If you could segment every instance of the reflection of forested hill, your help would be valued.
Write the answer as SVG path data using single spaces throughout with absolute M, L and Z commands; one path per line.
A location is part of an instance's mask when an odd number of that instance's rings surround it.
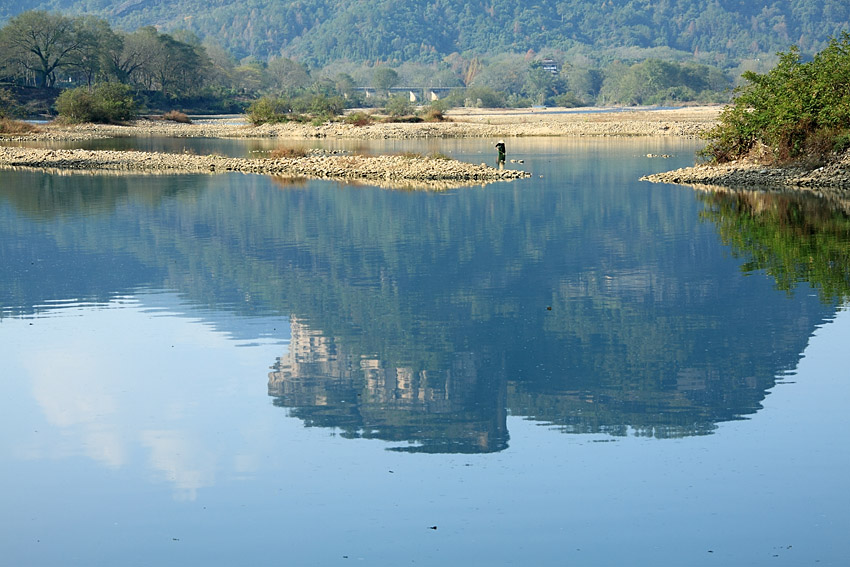
M 62 272 L 2 270 L 0 304 L 23 311 L 58 292 L 77 297 L 115 292 L 140 284 L 176 290 L 194 303 L 244 314 L 294 315 L 293 350 L 281 358 L 269 379 L 269 393 L 308 424 L 341 428 L 346 435 L 416 442 L 415 451 L 492 451 L 506 446 L 505 411 L 561 426 L 567 431 L 621 433 L 628 428 L 657 437 L 708 433 L 716 423 L 755 412 L 776 376 L 795 367 L 813 329 L 831 316 L 835 307 L 802 293 L 788 298 L 765 277 L 743 277 L 709 226 L 700 223 L 698 206 L 688 192 L 624 190 L 615 167 L 601 168 L 590 159 L 562 166 L 554 161 L 544 180 L 441 195 L 401 193 L 312 182 L 307 188 L 275 188 L 267 178 L 248 176 L 156 178 L 133 184 L 91 215 L 77 216 L 77 208 L 36 217 L 21 195 L 40 174 L 21 174 L 0 190 L 0 262 L 24 266 L 20 258 L 66 258 Z M 74 194 L 77 178 L 55 177 L 45 198 L 62 191 L 65 197 L 51 201 L 99 203 L 99 196 Z M 601 175 L 612 176 L 609 183 L 587 183 Z
M 850 20 L 850 8 L 844 0 L 766 0 L 760 3 L 741 0 L 594 1 L 588 0 L 540 0 L 533 2 L 498 0 L 455 2 L 440 0 L 393 2 L 389 0 L 353 0 L 341 3 L 324 0 L 257 0 L 248 4 L 222 0 L 124 1 L 23 0 L 0 7 L 0 19 L 33 8 L 79 12 L 105 17 L 117 27 L 130 30 L 150 24 L 166 31 L 187 29 L 222 44 L 240 58 L 247 56 L 296 55 L 312 65 L 338 60 L 359 61 L 439 60 L 452 53 L 490 54 L 495 53 L 577 49 L 585 53 L 627 48 L 666 48 L 688 54 L 714 54 L 712 61 L 747 58 L 787 50 L 789 45 L 798 43 L 805 53 L 821 50 L 829 36 L 837 36 Z M 624 50 L 618 57 L 629 57 Z

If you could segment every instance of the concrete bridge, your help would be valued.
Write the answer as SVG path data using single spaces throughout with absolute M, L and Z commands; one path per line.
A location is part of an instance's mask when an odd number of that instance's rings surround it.
M 390 94 L 408 94 L 410 102 L 427 102 L 439 100 L 447 95 L 454 90 L 464 89 L 466 87 L 393 87 L 389 89 Z M 371 87 L 357 87 L 356 90 L 364 92 L 366 98 L 370 98 L 382 90 Z

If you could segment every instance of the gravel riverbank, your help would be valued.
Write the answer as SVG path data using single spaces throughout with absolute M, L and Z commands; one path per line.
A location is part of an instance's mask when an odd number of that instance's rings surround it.
M 323 138 L 356 139 L 498 138 L 541 136 L 585 136 L 596 137 L 619 136 L 653 136 L 696 137 L 713 126 L 721 110 L 720 106 L 657 110 L 643 109 L 457 109 L 447 112 L 448 121 L 423 123 L 374 123 L 362 126 L 333 121 L 319 125 L 290 123 L 284 124 L 267 124 L 256 127 L 248 125 L 244 117 L 215 118 L 198 118 L 191 125 L 161 120 L 139 120 L 127 125 L 101 125 L 89 124 L 70 126 L 51 124 L 41 125 L 39 133 L 1 136 L 5 139 L 17 141 L 58 140 L 79 140 L 116 137 L 143 136 L 227 138 L 265 138 L 298 139 Z
M 264 158 L 252 159 L 136 151 L 55 150 L 48 149 L 13 147 L 0 147 L 0 166 L 15 168 L 21 167 L 65 171 L 95 171 L 117 173 L 212 173 L 235 172 L 263 174 L 292 178 L 317 178 L 372 182 L 382 186 L 438 189 L 529 177 L 527 172 L 509 169 L 500 169 L 453 160 L 418 156 L 382 156 L 338 155 L 285 158 Z
M 828 191 L 833 194 L 850 194 L 850 151 L 838 156 L 825 165 L 814 169 L 793 166 L 781 167 L 769 166 L 745 160 L 727 164 L 713 165 L 700 165 L 647 176 L 641 179 L 653 182 L 694 185 L 695 184 L 742 188 L 792 188 L 816 191 Z

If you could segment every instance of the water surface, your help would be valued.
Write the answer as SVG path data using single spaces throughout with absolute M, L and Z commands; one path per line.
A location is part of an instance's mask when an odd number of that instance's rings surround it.
M 844 437 L 848 355 L 846 216 L 834 205 L 776 195 L 713 195 L 636 181 L 643 174 L 691 164 L 696 144 L 678 140 L 512 140 L 507 154 L 534 174 L 531 179 L 437 193 L 398 191 L 317 181 L 289 182 L 253 175 L 179 176 L 86 176 L 0 170 L 0 354 L 3 358 L 1 552 L 14 565 L 361 564 L 840 565 L 849 554 L 850 500 L 843 481 L 850 459 Z M 473 162 L 495 160 L 491 140 L 352 144 L 353 151 L 438 151 Z M 255 149 L 233 142 L 233 153 Z

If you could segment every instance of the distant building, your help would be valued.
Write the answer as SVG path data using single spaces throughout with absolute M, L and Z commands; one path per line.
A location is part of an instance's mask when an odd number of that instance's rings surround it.
M 542 59 L 542 68 L 547 71 L 554 75 L 558 75 L 559 71 L 558 65 L 556 61 L 550 58 Z

